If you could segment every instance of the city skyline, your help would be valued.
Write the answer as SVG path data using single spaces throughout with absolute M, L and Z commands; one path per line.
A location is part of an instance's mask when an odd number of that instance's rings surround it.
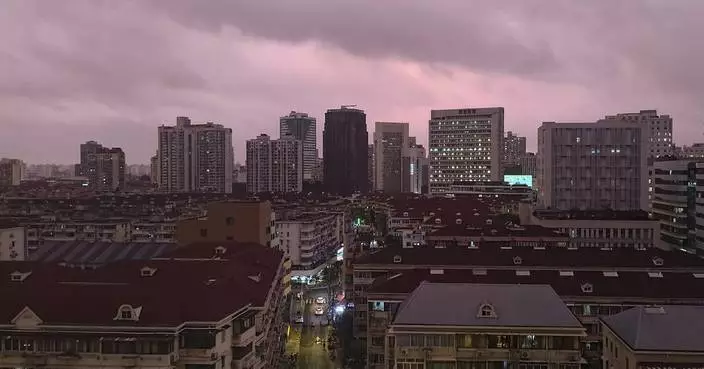
M 58 5 L 50 2 L 8 1 L 2 4 L 0 36 L 9 57 L 0 57 L 0 74 L 5 82 L 0 95 L 0 117 L 7 132 L 0 136 L 0 156 L 18 158 L 30 163 L 77 163 L 77 145 L 90 139 L 125 150 L 128 163 L 148 163 L 156 147 L 156 128 L 179 114 L 232 127 L 236 161 L 244 162 L 245 140 L 263 132 L 277 137 L 279 118 L 292 110 L 307 112 L 321 122 L 326 109 L 346 104 L 356 104 L 368 114 L 367 130 L 372 133 L 374 121 L 409 121 L 411 135 L 427 148 L 429 110 L 462 107 L 502 106 L 506 109 L 505 128 L 528 138 L 528 151 L 535 151 L 537 129 L 543 121 L 595 121 L 607 115 L 653 108 L 674 118 L 674 143 L 685 146 L 703 140 L 704 118 L 699 111 L 704 75 L 696 66 L 704 60 L 704 51 L 690 35 L 704 31 L 697 18 L 699 3 L 632 3 L 615 6 L 605 1 L 571 4 L 541 1 L 529 6 L 515 1 L 500 7 L 488 2 L 445 1 L 442 5 L 410 1 L 402 9 L 363 1 L 345 9 L 344 22 L 332 21 L 341 10 L 333 5 L 310 0 L 292 7 L 253 3 L 216 2 L 209 8 L 196 7 L 194 1 L 96 2 L 66 1 Z M 472 23 L 463 22 L 460 14 L 482 12 L 482 19 Z M 322 124 L 317 125 L 318 148 L 322 148 Z M 295 19 L 298 26 L 292 33 L 289 23 Z M 358 32 L 358 24 L 364 24 L 366 32 Z M 583 44 L 599 45 L 584 51 Z M 426 24 L 422 35 L 416 24 Z

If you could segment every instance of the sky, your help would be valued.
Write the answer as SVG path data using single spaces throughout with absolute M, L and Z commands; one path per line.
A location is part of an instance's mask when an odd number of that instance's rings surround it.
M 505 129 L 528 137 L 528 149 L 535 150 L 537 127 L 544 121 L 593 121 L 608 114 L 654 109 L 674 117 L 674 139 L 678 145 L 704 142 L 704 21 L 704 0 L 515 0 L 511 1 L 431 0 L 116 0 L 1 0 L 0 11 L 0 157 L 20 158 L 30 163 L 77 163 L 80 143 L 94 139 L 107 146 L 124 148 L 128 164 L 146 163 L 156 150 L 158 125 L 175 123 L 175 116 L 187 115 L 195 122 L 213 121 L 232 128 L 236 162 L 244 162 L 244 142 L 263 132 L 278 138 L 278 118 L 295 109 L 318 118 L 318 141 L 320 146 L 325 110 L 353 103 L 366 111 L 370 139 L 375 121 L 410 122 L 410 132 L 426 145 L 430 109 L 499 106 L 505 107 Z

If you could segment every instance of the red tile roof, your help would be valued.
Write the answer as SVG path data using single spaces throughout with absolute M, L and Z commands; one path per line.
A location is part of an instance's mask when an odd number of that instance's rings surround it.
M 143 261 L 133 260 L 115 263 L 93 269 L 75 266 L 28 262 L 0 262 L 0 295 L 4 297 L 0 308 L 0 324 L 8 324 L 26 305 L 47 324 L 62 324 L 98 326 L 143 326 L 174 327 L 186 322 L 218 321 L 248 305 L 263 306 L 284 256 L 278 251 L 258 244 L 218 243 L 227 250 L 219 259 L 212 258 L 215 246 L 204 244 L 190 245 L 174 253 L 178 258 Z M 138 322 L 114 321 L 119 307 L 124 304 L 142 308 Z M 23 282 L 12 281 L 9 275 L 15 271 L 32 272 Z M 157 269 L 153 276 L 142 276 L 140 270 L 145 267 Z M 183 258 L 190 254 L 211 255 L 198 260 Z

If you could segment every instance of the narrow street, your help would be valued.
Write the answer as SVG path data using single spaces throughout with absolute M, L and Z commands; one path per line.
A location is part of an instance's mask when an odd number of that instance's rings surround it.
M 335 359 L 331 358 L 329 347 L 329 338 L 333 336 L 333 329 L 332 324 L 328 324 L 328 316 L 330 300 L 327 287 L 304 290 L 300 300 L 293 296 L 291 310 L 291 327 L 286 346 L 287 355 L 297 354 L 298 358 L 295 367 L 303 369 L 336 369 L 342 367 L 339 358 L 339 350 L 335 348 Z M 323 300 L 315 300 L 320 298 L 324 298 L 325 303 L 318 303 Z M 301 315 L 304 323 L 299 323 Z M 298 318 L 299 322 L 293 324 Z

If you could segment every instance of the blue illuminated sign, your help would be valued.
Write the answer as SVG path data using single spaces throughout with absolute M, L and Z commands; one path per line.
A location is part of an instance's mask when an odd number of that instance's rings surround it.
M 531 188 L 532 188 L 533 183 L 533 179 L 531 175 L 504 175 L 504 182 L 505 182 L 511 185 L 525 185 Z

